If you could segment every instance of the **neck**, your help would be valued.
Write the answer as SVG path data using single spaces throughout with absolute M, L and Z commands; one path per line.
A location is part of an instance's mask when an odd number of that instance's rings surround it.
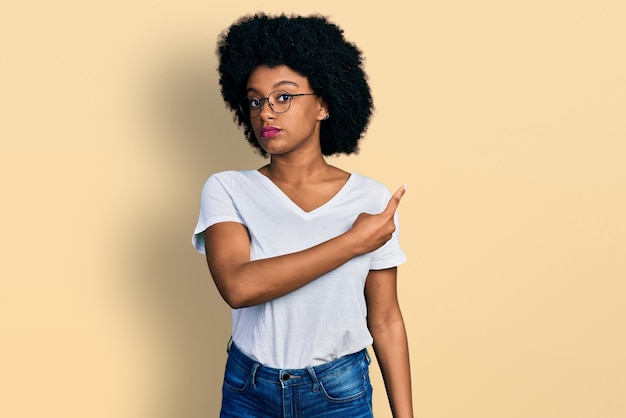
M 323 155 L 319 154 L 315 156 L 310 156 L 302 155 L 297 158 L 292 158 L 286 159 L 279 156 L 272 156 L 269 164 L 262 168 L 262 172 L 274 180 L 294 184 L 300 183 L 312 177 L 317 177 L 333 168 L 325 161 Z

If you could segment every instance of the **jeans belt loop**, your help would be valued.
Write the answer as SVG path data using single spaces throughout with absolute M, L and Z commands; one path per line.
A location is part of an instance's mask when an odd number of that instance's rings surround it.
M 313 383 L 312 391 L 316 393 L 319 389 L 319 381 L 313 367 L 307 367 L 307 370 L 310 376 Z
M 250 382 L 253 387 L 257 386 L 256 385 L 256 374 L 258 369 L 260 365 L 260 363 L 254 363 L 254 364 L 251 371 L 250 378 Z

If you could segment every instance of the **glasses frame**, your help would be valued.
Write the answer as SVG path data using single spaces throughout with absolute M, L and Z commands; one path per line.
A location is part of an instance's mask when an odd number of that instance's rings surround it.
M 294 97 L 313 95 L 316 95 L 316 93 L 290 93 L 284 90 L 276 90 L 269 93 L 267 97 L 250 96 L 246 96 L 241 99 L 238 106 L 240 112 L 245 118 L 250 119 L 258 117 L 261 113 L 265 102 L 267 103 L 272 111 L 273 112 L 278 114 L 285 113 L 289 110 L 291 106 L 291 102 Z M 289 98 L 287 109 L 283 111 L 278 111 L 274 109 L 274 104 L 270 101 L 270 97 L 278 92 L 280 92 L 290 97 Z M 252 112 L 249 108 L 249 103 L 252 98 L 257 98 L 260 102 L 258 109 L 259 110 L 255 109 L 254 112 L 259 112 L 252 116 Z M 246 112 L 246 107 L 244 106 L 248 106 L 248 111 Z

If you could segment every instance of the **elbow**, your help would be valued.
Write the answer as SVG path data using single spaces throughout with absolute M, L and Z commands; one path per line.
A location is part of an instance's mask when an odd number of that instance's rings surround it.
M 213 274 L 212 271 L 212 277 L 218 291 L 223 300 L 233 309 L 239 309 L 248 306 L 245 288 L 240 284 L 241 280 L 236 277 Z
M 246 303 L 242 300 L 241 300 L 234 298 L 224 298 L 225 302 L 229 305 L 230 308 L 235 309 L 239 309 L 244 308 L 250 306 L 250 304 Z
M 383 320 L 377 321 L 368 318 L 367 326 L 374 340 L 381 340 L 397 334 L 405 332 L 405 325 L 402 316 L 398 311 L 397 315 L 385 317 Z
M 238 309 L 246 307 L 253 305 L 245 293 L 240 289 L 235 286 L 230 286 L 226 288 L 218 288 L 223 300 L 228 304 L 230 308 L 234 309 Z
M 254 281 L 249 280 L 244 276 L 234 276 L 223 276 L 213 277 L 217 288 L 223 300 L 233 309 L 238 309 L 252 306 L 270 300 L 265 298 L 265 294 Z
M 224 301 L 228 304 L 230 308 L 235 309 L 239 309 L 247 306 L 243 297 L 235 292 L 223 291 L 219 291 Z

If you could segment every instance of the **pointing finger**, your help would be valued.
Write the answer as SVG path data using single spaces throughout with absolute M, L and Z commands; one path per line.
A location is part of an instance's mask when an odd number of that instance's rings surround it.
M 399 205 L 400 201 L 402 197 L 405 193 L 408 185 L 404 185 L 397 190 L 391 197 L 383 213 L 389 214 L 391 217 L 395 213 Z

